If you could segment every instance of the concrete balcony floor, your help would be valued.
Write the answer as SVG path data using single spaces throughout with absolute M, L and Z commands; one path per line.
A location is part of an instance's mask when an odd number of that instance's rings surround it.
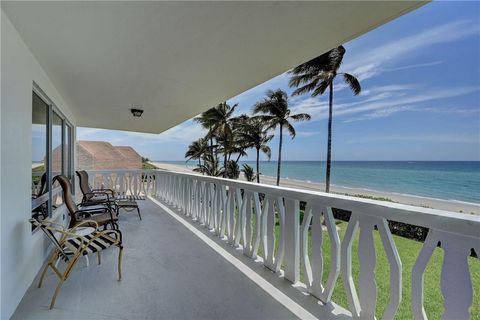
M 58 279 L 49 269 L 42 288 L 37 288 L 38 276 L 27 292 L 14 314 L 13 319 L 209 319 L 291 319 L 301 317 L 324 319 L 348 319 L 348 314 L 343 310 L 322 305 L 314 297 L 307 296 L 282 278 L 266 269 L 259 263 L 248 258 L 201 226 L 166 207 L 162 207 L 151 200 L 139 201 L 143 220 L 139 220 L 136 212 L 121 212 L 120 225 L 124 237 L 123 279 L 117 282 L 117 248 L 112 248 L 102 253 L 102 265 L 97 264 L 97 255 L 90 255 L 90 267 L 82 259 L 61 290 L 53 310 L 48 309 Z M 227 254 L 222 256 L 214 249 L 220 245 Z M 209 239 L 206 243 L 198 234 Z

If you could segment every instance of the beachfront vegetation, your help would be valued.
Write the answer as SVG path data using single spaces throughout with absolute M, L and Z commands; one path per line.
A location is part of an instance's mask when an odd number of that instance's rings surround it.
M 254 114 L 259 114 L 258 117 L 262 122 L 266 124 L 266 129 L 269 130 L 279 128 L 279 143 L 277 167 L 277 172 L 276 185 L 278 186 L 280 182 L 281 166 L 281 160 L 283 141 L 283 130 L 286 129 L 288 134 L 290 135 L 292 139 L 296 136 L 296 132 L 292 122 L 307 121 L 311 119 L 310 115 L 306 113 L 292 114 L 288 104 L 288 96 L 286 92 L 279 89 L 274 91 L 272 90 L 267 91 L 266 98 L 255 105 L 253 110 Z
M 251 117 L 244 115 L 233 117 L 237 105 L 231 106 L 225 102 L 221 103 L 217 106 L 206 111 L 193 120 L 209 131 L 206 136 L 190 144 L 185 155 L 187 160 L 198 160 L 197 166 L 194 170 L 203 174 L 233 179 L 238 179 L 242 170 L 247 180 L 260 182 L 260 153 L 265 154 L 270 161 L 271 150 L 268 144 L 275 136 L 269 133 L 278 127 L 280 131 L 280 136 L 277 178 L 277 185 L 279 185 L 280 177 L 281 155 L 284 128 L 291 136 L 295 138 L 295 130 L 291 122 L 309 120 L 310 116 L 304 113 L 292 115 L 288 105 L 288 94 L 281 90 L 268 90 L 266 98 L 255 105 L 253 111 L 255 115 Z M 256 174 L 251 175 L 250 167 L 240 170 L 238 163 L 241 157 L 247 156 L 248 149 L 254 149 L 256 153 Z M 223 166 L 220 165 L 220 156 L 223 161 Z
M 142 165 L 142 169 L 147 170 L 151 170 L 158 169 L 158 167 L 149 162 L 143 162 Z
M 269 134 L 265 124 L 259 117 L 253 117 L 246 121 L 242 125 L 242 130 L 239 131 L 240 138 L 243 144 L 254 148 L 256 152 L 256 173 L 254 177 L 257 180 L 257 183 L 260 183 L 260 152 L 264 153 L 267 157 L 269 161 L 271 157 L 271 150 L 267 143 L 273 138 L 273 135 Z M 244 169 L 243 171 L 248 182 L 249 181 L 254 181 L 255 179 L 249 180 L 246 171 L 250 170 L 247 169 L 244 164 Z
M 256 181 L 260 183 L 260 152 L 265 153 L 270 161 L 271 151 L 268 143 L 273 137 L 272 131 L 278 129 L 279 138 L 276 185 L 280 183 L 283 140 L 284 128 L 293 139 L 295 135 L 295 130 L 291 122 L 310 120 L 310 115 L 305 113 L 292 115 L 288 103 L 288 96 L 285 91 L 277 90 L 268 90 L 264 99 L 256 103 L 253 109 L 254 116 L 250 117 L 246 115 L 236 117 L 232 116 L 238 105 L 231 106 L 225 102 L 221 103 L 217 106 L 206 111 L 193 120 L 209 131 L 206 136 L 190 145 L 185 156 L 187 160 L 198 160 L 197 171 L 208 174 L 207 166 L 211 169 L 220 163 L 219 156 L 223 156 L 223 166 L 218 168 L 224 178 L 238 178 L 240 170 L 238 164 L 240 158 L 246 156 L 247 149 L 256 149 Z M 298 66 L 290 71 L 291 77 L 289 81 L 289 86 L 297 88 L 293 91 L 292 96 L 310 93 L 313 97 L 323 95 L 328 89 L 329 97 L 326 172 L 325 192 L 330 192 L 332 153 L 333 98 L 334 94 L 334 81 L 341 75 L 344 83 L 357 96 L 361 91 L 361 84 L 354 75 L 339 71 L 346 49 L 341 45 L 325 53 Z M 213 161 L 217 163 L 206 164 L 206 161 Z M 236 159 L 232 159 L 232 155 L 236 155 Z M 212 172 L 218 173 L 217 169 Z
M 258 177 L 255 173 L 253 168 L 247 164 L 243 164 L 243 167 L 241 171 L 243 172 L 246 180 L 250 182 L 253 182 Z
M 325 53 L 296 67 L 290 71 L 293 74 L 289 82 L 289 86 L 298 88 L 291 94 L 294 96 L 310 92 L 313 97 L 324 94 L 327 88 L 329 89 L 329 105 L 327 150 L 326 173 L 326 187 L 325 191 L 329 193 L 330 187 L 331 159 L 332 132 L 334 81 L 338 75 L 343 75 L 343 79 L 346 84 L 352 91 L 354 95 L 358 95 L 361 91 L 361 85 L 356 77 L 348 73 L 339 73 L 338 70 L 342 62 L 346 50 L 343 46 L 339 46 Z
M 188 147 L 188 149 L 186 153 L 185 152 L 185 157 L 187 161 L 192 159 L 197 160 L 198 160 L 198 167 L 202 166 L 202 161 L 200 160 L 204 159 L 206 154 L 210 151 L 208 143 L 206 137 L 203 137 L 191 143 Z

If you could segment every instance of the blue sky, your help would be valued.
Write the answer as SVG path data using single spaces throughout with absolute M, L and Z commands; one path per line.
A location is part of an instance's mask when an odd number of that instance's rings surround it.
M 476 2 L 433 2 L 345 44 L 347 50 L 341 70 L 355 75 L 360 79 L 363 89 L 361 95 L 355 97 L 339 80 L 336 84 L 334 111 L 333 160 L 480 160 L 480 4 Z M 159 135 L 146 134 L 84 128 L 77 128 L 77 140 L 106 140 L 115 145 L 131 145 L 142 155 L 155 160 L 182 160 L 188 144 L 205 134 L 198 125 L 189 120 Z M 324 160 L 326 156 L 327 95 L 313 98 L 307 94 L 302 96 L 290 98 L 290 104 L 294 112 L 306 112 L 312 115 L 312 121 L 296 124 L 297 136 L 294 140 L 286 139 L 283 156 L 284 160 Z M 239 103 L 238 114 L 250 112 L 253 105 L 265 95 L 266 90 L 280 88 L 290 93 L 294 90 L 288 87 L 289 74 L 282 74 L 229 100 L 230 104 Z M 274 139 L 270 144 L 273 152 L 272 159 L 277 157 L 278 140 Z M 248 159 L 254 160 L 254 153 L 250 151 Z

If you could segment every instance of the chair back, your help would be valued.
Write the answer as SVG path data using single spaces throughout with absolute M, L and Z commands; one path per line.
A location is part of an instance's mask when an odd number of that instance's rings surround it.
M 46 176 L 47 178 L 46 172 L 44 172 L 41 177 L 40 182 L 40 188 L 38 190 L 37 194 L 34 196 L 37 198 L 41 196 L 47 191 L 46 188 Z
M 42 230 L 47 237 L 54 245 L 58 250 L 59 254 L 64 261 L 68 261 L 69 260 L 68 256 L 65 252 L 61 244 L 61 240 L 56 237 L 55 233 L 65 234 L 65 229 L 60 225 L 56 223 L 49 219 L 45 219 L 40 221 L 34 218 L 29 219 L 29 221 L 32 225 Z
M 72 191 L 71 185 L 69 180 L 66 176 L 60 175 L 58 175 L 54 177 L 53 182 L 58 181 L 63 191 L 64 201 L 65 204 L 69 212 L 69 214 L 72 220 L 71 225 L 76 223 L 76 218 L 75 214 L 78 210 L 78 208 L 76 204 L 72 195 Z
M 92 192 L 92 191 L 88 181 L 88 173 L 84 170 L 79 170 L 81 171 L 76 171 L 76 173 L 79 179 L 79 185 L 82 193 L 85 199 L 87 193 L 88 194 Z

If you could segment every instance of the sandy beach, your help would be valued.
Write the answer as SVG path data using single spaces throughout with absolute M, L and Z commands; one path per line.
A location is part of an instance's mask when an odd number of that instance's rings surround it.
M 350 188 L 334 186 L 331 186 L 331 192 L 341 194 L 346 194 L 351 196 L 360 195 L 371 197 L 378 197 L 391 199 L 393 201 L 398 203 L 450 211 L 467 213 L 480 214 L 480 204 L 472 204 L 458 201 L 454 201 L 431 198 L 387 192 L 380 192 L 355 188 Z M 291 179 L 282 179 L 280 182 L 281 186 L 307 190 L 320 191 L 324 191 L 324 184 Z M 172 171 L 192 173 L 192 170 L 183 166 L 160 162 L 150 162 L 160 169 L 168 170 Z M 276 177 L 265 176 L 261 176 L 261 183 L 271 185 L 275 185 Z M 239 178 L 242 179 L 242 174 Z

